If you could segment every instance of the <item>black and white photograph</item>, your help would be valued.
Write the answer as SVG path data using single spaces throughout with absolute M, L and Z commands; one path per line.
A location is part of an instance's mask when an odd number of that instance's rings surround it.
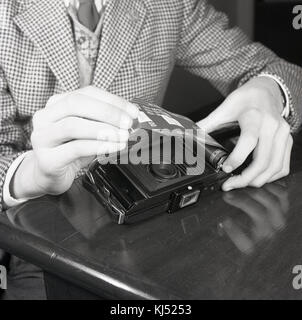
M 173 316 L 188 320 L 203 308 L 193 301 L 302 300 L 302 2 L 293 0 L 0 0 L 0 301 L 85 300 L 101 301 L 106 307 L 101 314 L 104 319 L 142 318 L 163 319 Z

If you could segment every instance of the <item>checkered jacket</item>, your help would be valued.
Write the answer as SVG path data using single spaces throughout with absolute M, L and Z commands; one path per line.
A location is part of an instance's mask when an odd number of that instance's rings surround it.
M 229 93 L 249 78 L 261 72 L 267 72 L 277 75 L 283 79 L 291 93 L 294 109 L 289 120 L 293 129 L 297 129 L 301 121 L 302 81 L 302 73 L 300 68 L 286 63 L 260 44 L 250 42 L 238 28 L 228 28 L 228 19 L 224 14 L 217 12 L 203 0 L 114 0 L 109 2 L 106 11 L 102 36 L 93 84 L 127 99 L 136 97 L 160 104 L 166 89 L 173 67 L 178 64 L 193 73 L 208 80 L 225 95 Z M 32 129 L 31 119 L 34 113 L 43 107 L 52 95 L 69 91 L 79 88 L 79 73 L 71 24 L 62 0 L 0 0 L 0 192 L 1 196 L 6 172 L 14 159 L 24 151 L 31 149 L 30 137 Z

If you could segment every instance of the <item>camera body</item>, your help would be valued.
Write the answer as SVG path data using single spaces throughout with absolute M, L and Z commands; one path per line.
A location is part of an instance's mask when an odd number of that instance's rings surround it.
M 199 203 L 202 197 L 209 193 L 219 190 L 222 184 L 229 176 L 221 170 L 222 165 L 228 154 L 226 150 L 208 135 L 202 139 L 202 143 L 192 135 L 192 144 L 188 144 L 182 135 L 171 136 L 171 144 L 167 144 L 160 134 L 154 134 L 154 128 L 166 128 L 182 130 L 196 128 L 195 124 L 189 119 L 179 115 L 172 114 L 157 106 L 136 100 L 138 106 L 142 113 L 139 123 L 133 131 L 137 133 L 141 130 L 148 130 L 148 137 L 143 144 L 149 152 L 148 161 L 134 164 L 130 161 L 122 163 L 120 152 L 114 163 L 110 162 L 103 163 L 99 158 L 92 163 L 84 179 L 84 184 L 97 198 L 101 203 L 112 215 L 117 223 L 121 224 L 135 222 L 164 212 L 171 213 Z M 186 160 L 180 162 L 176 159 L 180 154 L 187 151 L 191 153 L 202 161 L 195 165 L 189 164 Z M 161 155 L 159 161 L 154 162 L 151 155 L 153 150 L 162 150 L 166 146 L 169 152 L 169 160 Z M 203 150 L 202 157 L 197 150 L 200 145 Z M 127 154 L 130 149 L 128 144 Z
M 84 183 L 87 188 L 94 193 L 97 198 L 101 203 L 112 215 L 118 224 L 131 223 L 165 212 L 169 213 L 173 213 L 184 208 L 197 204 L 206 194 L 219 190 L 222 184 L 229 176 L 220 169 L 215 168 L 209 161 L 205 161 L 202 175 L 188 175 L 187 170 L 189 166 L 185 164 L 167 163 L 147 164 L 114 164 L 110 163 L 106 164 L 102 164 L 96 159 L 85 176 Z
M 120 224 L 135 222 L 164 212 L 173 213 L 181 209 L 197 204 L 203 196 L 211 192 L 219 190 L 223 182 L 227 179 L 228 175 L 222 171 L 218 172 L 207 163 L 204 174 L 199 176 L 187 176 L 182 174 L 183 170 L 180 166 L 176 165 L 171 169 L 173 165 L 125 165 L 115 165 L 111 164 L 103 165 L 96 163 L 89 171 L 84 179 L 84 183 L 89 190 L 93 192 L 102 205 L 107 208 L 114 218 L 114 220 Z M 155 176 L 152 170 L 161 172 L 164 171 L 177 172 L 178 176 L 173 178 L 167 179 L 160 182 Z M 156 187 L 152 190 L 146 186 L 152 185 Z M 144 184 L 144 180 L 148 180 L 148 184 Z

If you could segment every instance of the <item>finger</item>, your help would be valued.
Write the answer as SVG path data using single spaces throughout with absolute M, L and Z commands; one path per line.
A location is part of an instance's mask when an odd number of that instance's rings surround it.
M 51 108 L 46 109 L 42 109 L 35 113 L 33 120 L 33 124 L 34 128 L 43 128 L 49 124 L 63 119 L 67 117 L 79 117 L 96 121 L 107 123 L 123 129 L 130 129 L 132 125 L 133 120 L 128 113 L 115 106 L 84 95 L 78 94 L 72 94 L 74 95 L 69 95 L 64 99 L 59 100 L 57 103 L 53 104 Z
M 261 120 L 259 112 L 251 110 L 240 117 L 239 124 L 241 128 L 241 133 L 238 141 L 233 151 L 223 165 L 223 169 L 226 173 L 230 173 L 241 166 L 256 147 L 258 142 L 259 132 L 261 124 Z
M 271 156 L 272 148 L 275 134 L 278 128 L 278 124 L 268 121 L 264 121 L 265 125 L 266 126 L 262 126 L 261 132 L 260 132 L 258 145 L 254 153 L 254 159 L 250 166 L 241 173 L 243 174 L 236 176 L 232 177 L 225 182 L 223 186 L 223 191 L 229 191 L 234 189 L 246 187 L 254 180 L 263 172 L 268 168 Z
M 109 93 L 109 92 L 99 88 L 93 86 L 89 86 L 80 90 L 80 93 L 84 95 L 89 96 L 96 99 L 111 105 L 113 105 L 128 113 L 134 120 L 138 117 L 139 111 L 138 107 L 134 104 L 116 95 Z
M 79 159 L 96 156 L 103 154 L 108 154 L 117 152 L 122 150 L 126 147 L 126 143 L 118 143 L 106 142 L 90 140 L 75 140 L 68 143 L 64 144 L 52 149 L 52 157 L 56 162 L 56 167 L 63 168 L 68 165 Z
M 289 125 L 284 121 L 283 121 L 280 126 L 275 137 L 273 145 L 271 159 L 269 167 L 253 181 L 249 184 L 252 186 L 259 187 L 270 181 L 271 178 L 282 171 L 284 162 L 286 148 L 288 143 L 289 143 L 290 129 Z
M 289 141 L 286 148 L 283 165 L 281 172 L 278 173 L 272 177 L 269 181 L 269 182 L 273 182 L 280 179 L 285 177 L 289 175 L 290 171 L 290 164 L 291 154 L 293 146 L 293 139 L 291 135 L 289 138 Z
M 220 128 L 220 127 L 226 125 L 224 124 L 235 122 L 236 118 L 235 112 L 232 112 L 232 110 L 235 111 L 236 107 L 230 98 L 229 96 L 222 104 L 209 115 L 204 119 L 197 123 L 197 125 L 208 133 L 210 133 Z
M 36 130 L 32 133 L 31 140 L 34 149 L 40 147 L 51 148 L 72 140 L 95 140 L 117 142 L 126 142 L 129 138 L 129 131 L 115 127 L 108 124 L 84 119 L 76 117 L 68 117 L 51 124 L 44 129 Z

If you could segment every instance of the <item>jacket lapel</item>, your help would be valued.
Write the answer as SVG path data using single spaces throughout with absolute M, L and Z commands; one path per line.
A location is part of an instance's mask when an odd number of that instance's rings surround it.
M 115 78 L 130 52 L 139 34 L 146 16 L 147 11 L 142 0 L 110 0 L 106 9 L 98 59 L 94 77 L 93 84 L 107 90 Z
M 59 82 L 67 92 L 79 88 L 79 74 L 78 65 L 74 41 L 71 23 L 62 0 L 40 0 L 35 2 L 26 10 L 13 19 L 18 26 L 36 46 L 40 49 L 50 68 Z

